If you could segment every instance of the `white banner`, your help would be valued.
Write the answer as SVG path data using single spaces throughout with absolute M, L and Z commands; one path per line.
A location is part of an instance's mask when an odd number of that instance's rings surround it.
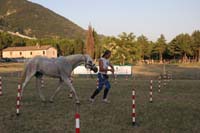
M 114 66 L 115 72 L 115 74 L 120 75 L 131 75 L 132 73 L 131 68 L 132 70 L 132 66 Z M 83 66 L 79 66 L 74 69 L 74 74 L 96 74 L 92 71 L 88 70 Z M 108 72 L 108 74 L 111 74 L 111 72 Z M 98 69 L 99 71 L 99 68 L 97 65 Z
M 131 69 L 132 71 L 132 66 L 114 66 L 115 72 L 116 74 L 121 75 L 131 75 L 132 73 Z

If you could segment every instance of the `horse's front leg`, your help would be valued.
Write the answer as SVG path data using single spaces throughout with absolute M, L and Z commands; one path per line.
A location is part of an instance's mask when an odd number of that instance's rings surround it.
M 76 104 L 80 104 L 80 102 L 76 92 L 72 84 L 70 79 L 69 78 L 65 78 L 64 81 L 70 88 L 74 95 L 76 100 Z
M 40 97 L 43 102 L 47 101 L 46 100 L 41 90 L 41 82 L 42 78 L 36 78 L 36 89 L 38 89 L 38 92 Z
M 63 83 L 63 82 L 64 81 L 60 80 L 58 85 L 53 95 L 51 96 L 50 101 L 51 102 L 53 102 L 54 98 L 58 92 L 59 92 L 61 87 Z

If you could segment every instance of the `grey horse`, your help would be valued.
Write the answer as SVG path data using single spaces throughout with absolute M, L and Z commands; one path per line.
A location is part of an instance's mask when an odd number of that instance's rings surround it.
M 37 56 L 31 59 L 26 63 L 22 76 L 21 83 L 20 81 L 22 88 L 21 95 L 21 99 L 22 97 L 24 89 L 29 81 L 34 75 L 36 78 L 36 87 L 38 90 L 39 95 L 43 102 L 44 100 L 45 102 L 45 98 L 41 91 L 41 86 L 38 85 L 40 81 L 43 76 L 44 75 L 60 79 L 59 82 L 59 83 L 53 95 L 51 96 L 50 100 L 52 103 L 55 96 L 59 91 L 63 83 L 67 84 L 71 90 L 71 91 L 74 95 L 76 100 L 76 103 L 79 104 L 80 102 L 76 92 L 70 80 L 70 77 L 73 70 L 78 66 L 82 64 L 85 64 L 85 68 L 88 69 L 92 70 L 96 73 L 98 70 L 92 59 L 89 55 L 75 54 L 76 55 L 65 56 L 61 56 L 57 58 L 51 59 L 41 56 Z

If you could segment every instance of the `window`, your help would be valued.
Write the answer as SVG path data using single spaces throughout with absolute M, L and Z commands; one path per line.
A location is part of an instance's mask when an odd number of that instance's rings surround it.
M 30 55 L 32 55 L 32 52 L 30 52 Z
M 45 51 L 43 51 L 43 55 L 45 55 Z
M 22 55 L 22 52 L 18 53 L 21 55 Z

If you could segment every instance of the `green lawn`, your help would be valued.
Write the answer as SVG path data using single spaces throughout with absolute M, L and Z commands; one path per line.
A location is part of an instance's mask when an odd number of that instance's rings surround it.
M 158 85 L 156 80 L 158 75 L 162 69 L 158 66 L 148 65 L 146 66 L 134 66 L 135 70 L 138 70 L 135 75 L 135 81 L 129 78 L 127 82 L 123 77 L 118 78 L 116 83 L 111 79 L 112 88 L 109 94 L 109 99 L 111 100 L 111 104 L 105 104 L 101 102 L 102 92 L 98 95 L 94 104 L 89 104 L 88 99 L 96 87 L 96 78 L 92 79 L 82 78 L 76 76 L 74 83 L 77 92 L 81 102 L 80 109 L 80 113 L 81 133 L 149 133 L 149 132 L 156 133 L 167 133 L 176 132 L 181 133 L 185 132 L 189 133 L 194 132 L 199 132 L 200 128 L 200 87 L 200 82 L 196 73 L 199 72 L 199 68 L 193 67 L 183 69 L 182 67 L 176 66 L 172 67 L 177 69 L 173 71 L 174 80 L 167 82 L 167 86 L 164 87 L 162 82 L 161 91 L 162 92 L 158 93 Z M 75 107 L 74 100 L 68 99 L 67 94 L 68 96 L 69 91 L 66 86 L 63 86 L 61 91 L 57 96 L 54 103 L 42 103 L 35 88 L 35 81 L 33 78 L 24 91 L 23 104 L 21 110 L 21 115 L 17 117 L 15 113 L 17 89 L 17 83 L 19 79 L 17 75 L 3 75 L 3 96 L 0 97 L 0 133 L 75 133 L 75 121 L 74 117 L 75 113 Z M 49 78 L 45 77 L 44 81 L 45 83 L 45 87 L 43 91 L 47 99 L 53 94 L 57 83 L 56 79 Z M 136 91 L 136 120 L 140 127 L 132 127 L 131 119 L 132 105 L 131 95 L 133 84 Z M 149 79 L 154 79 L 153 90 L 153 103 L 149 103 Z M 138 72 L 143 69 L 143 74 Z

